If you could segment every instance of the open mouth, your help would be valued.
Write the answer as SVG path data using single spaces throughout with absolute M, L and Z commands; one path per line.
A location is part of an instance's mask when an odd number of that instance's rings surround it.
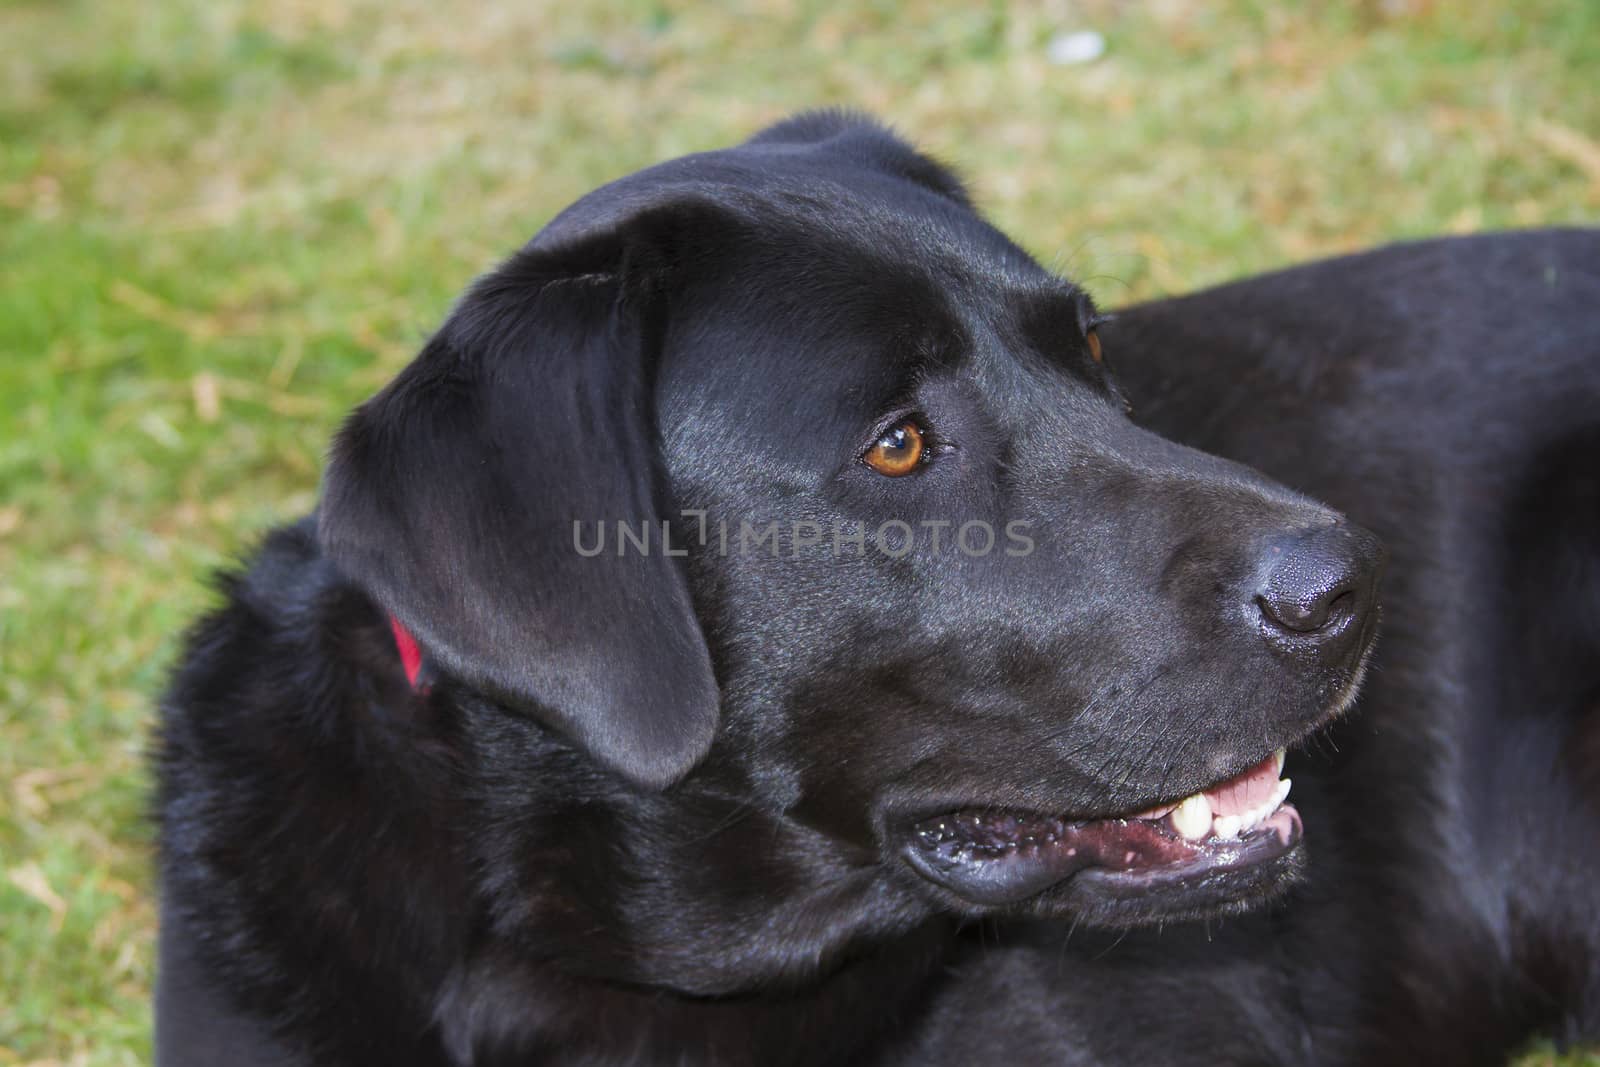
M 926 878 L 973 904 L 992 906 L 1018 903 L 1071 880 L 1072 891 L 1093 903 L 1112 904 L 1139 898 L 1154 905 L 1163 897 L 1192 914 L 1221 909 L 1287 881 L 1294 868 L 1292 856 L 1302 837 L 1301 819 L 1294 807 L 1285 802 L 1291 783 L 1281 777 L 1285 753 L 1281 749 L 1242 773 L 1174 803 L 1126 816 L 1082 821 L 1021 812 L 963 810 L 915 823 L 905 850 L 906 859 Z

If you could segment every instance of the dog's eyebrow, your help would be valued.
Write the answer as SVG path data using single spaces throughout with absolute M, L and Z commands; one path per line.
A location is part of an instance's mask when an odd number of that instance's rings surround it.
M 1091 296 L 1082 288 L 1062 278 L 1052 276 L 1031 287 L 1016 290 L 1013 298 L 1025 321 L 1048 333 L 1071 330 L 1074 326 L 1079 333 L 1085 333 L 1110 317 L 1097 309 Z
M 969 345 L 964 333 L 952 328 L 939 329 L 935 327 L 923 331 L 908 344 L 909 354 L 905 364 L 905 372 L 916 379 L 932 374 L 953 372 L 959 369 L 966 361 Z
M 895 331 L 885 342 L 895 359 L 880 362 L 871 382 L 861 395 L 870 405 L 871 414 L 875 416 L 891 409 L 912 406 L 920 390 L 931 381 L 960 375 L 968 365 L 971 355 L 971 338 L 960 325 L 941 316 L 934 316 L 932 320 Z
M 1109 317 L 1098 310 L 1093 299 L 1088 292 L 1079 286 L 1063 278 L 1053 276 L 1039 289 L 1042 298 L 1072 305 L 1076 312 L 1080 328 L 1086 331 Z

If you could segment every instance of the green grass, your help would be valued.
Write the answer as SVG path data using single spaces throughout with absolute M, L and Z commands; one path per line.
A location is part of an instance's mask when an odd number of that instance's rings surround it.
M 235 556 L 265 527 L 311 505 L 325 441 L 341 413 L 397 370 L 464 283 L 589 187 L 660 158 L 735 141 L 794 108 L 841 103 L 872 109 L 966 172 L 996 220 L 1110 304 L 1397 237 L 1595 219 L 1600 212 L 1600 6 L 1592 0 L 1504 3 L 1088 2 L 1020 6 L 859 3 L 847 11 L 809 0 L 749 0 L 733 15 L 668 3 L 449 5 L 433 0 L 100 0 L 0 0 L 0 631 L 0 1063 L 122 1064 L 148 1060 L 153 917 L 143 749 L 162 677 L 184 624 L 209 601 L 204 574 Z M 1085 66 L 1052 67 L 1045 48 L 1054 32 L 1086 27 L 1106 34 L 1106 56 Z M 1536 1053 L 1529 1063 L 1599 1064 L 1600 1058 Z

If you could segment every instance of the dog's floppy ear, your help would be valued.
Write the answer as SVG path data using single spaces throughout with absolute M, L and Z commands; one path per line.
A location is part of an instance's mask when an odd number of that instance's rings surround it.
M 663 552 L 656 436 L 653 427 L 651 313 L 678 234 L 703 233 L 704 207 L 660 205 L 525 249 L 475 285 L 413 363 L 350 417 L 335 441 L 319 508 L 319 537 L 332 560 L 411 630 L 443 668 L 504 704 L 526 711 L 635 784 L 661 788 L 682 776 L 708 749 L 717 720 L 718 687 L 678 560 Z M 580 555 L 573 525 L 581 521 L 588 543 L 598 522 L 614 530 L 616 522 L 653 526 L 647 553 Z

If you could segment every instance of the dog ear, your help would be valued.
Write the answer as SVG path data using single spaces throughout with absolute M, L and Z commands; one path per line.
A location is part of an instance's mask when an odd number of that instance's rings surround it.
M 330 559 L 408 627 L 443 668 L 502 703 L 531 714 L 612 770 L 643 786 L 661 788 L 681 777 L 708 750 L 717 720 L 719 692 L 679 561 L 663 552 L 657 445 L 653 418 L 652 309 L 679 237 L 705 234 L 703 212 L 680 205 L 636 211 L 552 243 L 537 241 L 476 284 L 415 360 L 350 417 L 335 441 L 319 507 L 319 536 Z M 653 527 L 648 551 L 586 556 L 577 551 L 577 528 L 620 522 Z

